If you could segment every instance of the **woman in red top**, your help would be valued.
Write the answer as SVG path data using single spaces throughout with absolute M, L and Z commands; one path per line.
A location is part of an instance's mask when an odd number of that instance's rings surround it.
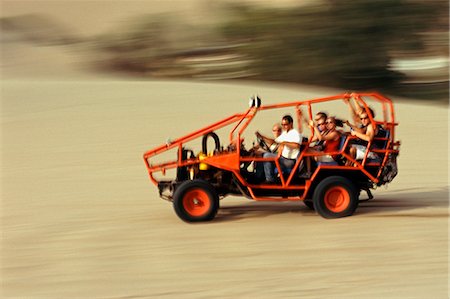
M 325 155 L 315 156 L 314 159 L 318 162 L 335 162 L 335 161 L 332 155 L 328 154 L 329 153 L 337 152 L 339 149 L 341 133 L 336 130 L 336 121 L 335 117 L 328 117 L 325 122 L 325 129 L 319 132 L 318 126 L 315 126 L 313 121 L 310 121 L 309 126 L 314 129 L 314 136 L 311 141 L 324 141 L 322 151 Z M 311 158 L 306 156 L 306 172 L 301 174 L 300 173 L 300 177 L 307 178 L 311 177 Z M 310 148 L 307 152 L 322 152 L 314 148 Z
M 339 151 L 340 139 L 341 135 L 336 129 L 336 121 L 335 117 L 328 117 L 326 121 L 326 131 L 322 133 L 314 126 L 315 134 L 314 140 L 316 137 L 320 141 L 324 140 L 324 144 L 323 153 L 331 153 Z M 333 162 L 335 161 L 331 155 L 316 156 L 316 161 L 321 162 Z

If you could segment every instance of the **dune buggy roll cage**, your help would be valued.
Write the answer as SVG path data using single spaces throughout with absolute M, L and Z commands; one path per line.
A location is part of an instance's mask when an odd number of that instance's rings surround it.
M 268 105 L 260 105 L 260 99 L 254 100 L 246 112 L 238 113 L 184 136 L 157 147 L 144 153 L 143 157 L 151 181 L 156 185 L 160 184 L 161 180 L 155 178 L 154 173 L 166 174 L 166 170 L 175 168 L 179 169 L 197 166 L 201 163 L 205 164 L 212 168 L 230 172 L 237 181 L 243 194 L 256 200 L 304 200 L 317 178 L 324 170 L 353 173 L 360 172 L 375 186 L 390 182 L 380 178 L 390 157 L 398 154 L 399 142 L 395 140 L 395 128 L 398 124 L 395 120 L 394 108 L 391 100 L 377 93 L 345 93 L 328 97 Z M 371 125 L 375 127 L 380 125 L 389 133 L 382 137 L 376 137 L 368 143 L 367 148 L 381 157 L 381 161 L 372 161 L 368 158 L 369 150 L 366 153 L 362 161 L 355 160 L 346 150 L 352 141 L 358 137 L 348 135 L 342 147 L 337 152 L 327 152 L 326 155 L 339 156 L 351 162 L 352 166 L 338 165 L 319 165 L 312 174 L 310 178 L 306 179 L 300 183 L 296 179 L 299 167 L 304 158 L 325 155 L 323 152 L 311 152 L 306 150 L 314 134 L 312 127 L 310 137 L 302 143 L 300 155 L 289 175 L 280 175 L 281 184 L 269 184 L 257 184 L 249 182 L 245 177 L 245 173 L 241 171 L 243 165 L 253 162 L 263 162 L 272 161 L 280 173 L 282 173 L 279 161 L 280 153 L 274 158 L 251 157 L 242 155 L 243 149 L 239 146 L 225 149 L 217 148 L 212 155 L 195 155 L 191 153 L 190 157 L 184 154 L 186 143 L 198 138 L 203 138 L 209 134 L 213 134 L 216 130 L 235 123 L 229 135 L 229 144 L 240 144 L 242 134 L 259 111 L 281 108 L 293 107 L 296 112 L 297 123 L 301 131 L 303 113 L 301 108 L 306 108 L 309 120 L 313 119 L 312 105 L 319 103 L 339 100 L 346 101 L 352 98 L 356 99 L 360 105 L 366 109 Z M 375 120 L 364 98 L 369 98 L 381 104 L 383 120 Z M 152 158 L 162 153 L 177 148 L 178 152 L 176 159 L 159 163 L 151 163 Z M 272 197 L 264 195 L 263 190 L 298 191 L 295 196 Z M 372 149 L 371 145 L 378 140 L 384 143 L 383 148 Z

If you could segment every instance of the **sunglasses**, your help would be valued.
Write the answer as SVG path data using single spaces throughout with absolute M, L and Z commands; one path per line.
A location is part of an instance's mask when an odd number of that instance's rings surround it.
M 317 126 L 320 126 L 325 125 L 325 122 L 321 123 L 318 123 Z

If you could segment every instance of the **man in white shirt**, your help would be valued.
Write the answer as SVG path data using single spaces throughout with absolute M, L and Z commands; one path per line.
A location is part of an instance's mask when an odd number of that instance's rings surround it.
M 279 160 L 281 168 L 284 173 L 290 172 L 293 167 L 300 152 L 300 147 L 302 139 L 301 135 L 298 131 L 293 128 L 293 118 L 289 115 L 285 115 L 282 119 L 281 125 L 283 130 L 282 134 L 278 137 L 274 139 L 269 138 L 262 135 L 258 132 L 256 132 L 256 135 L 261 138 L 270 146 L 275 143 L 278 143 L 280 145 L 279 150 L 283 151 Z M 268 183 L 273 183 L 275 180 L 275 166 L 273 162 L 264 162 L 264 171 L 267 184 Z M 279 155 L 276 153 L 266 153 L 263 156 L 264 158 L 275 157 Z

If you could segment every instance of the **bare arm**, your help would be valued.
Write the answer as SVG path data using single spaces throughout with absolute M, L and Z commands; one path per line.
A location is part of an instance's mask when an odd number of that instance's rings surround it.
M 368 142 L 372 141 L 375 135 L 375 132 L 372 125 L 369 125 L 367 128 L 366 132 L 365 134 L 358 131 L 351 131 L 351 133 L 352 135 L 357 137 Z
M 337 140 L 335 139 L 339 138 L 339 133 L 336 131 L 333 132 L 325 135 L 322 135 L 320 140 L 326 140 L 324 141 L 331 140 Z
M 347 120 L 346 122 L 345 120 L 345 124 L 346 124 L 352 129 L 356 131 L 364 134 L 363 129 L 357 126 L 352 124 Z
M 364 107 L 360 105 L 356 98 L 353 97 L 352 99 L 355 107 L 355 111 L 358 115 L 362 113 L 363 111 L 364 113 Z
M 348 105 L 350 114 L 355 124 L 356 124 L 360 123 L 359 114 L 361 114 L 363 112 L 363 108 L 361 107 L 356 99 L 352 97 L 352 100 L 354 104 L 354 107 L 352 104 L 349 99 L 344 99 L 344 100 L 346 103 Z
M 255 131 L 256 136 L 262 139 L 267 143 L 269 144 L 269 146 L 273 144 L 275 141 L 274 139 L 267 137 L 261 134 L 257 131 L 256 133 Z
M 321 140 L 320 137 L 321 134 L 320 133 L 318 129 L 314 124 L 314 123 L 311 119 L 308 124 L 308 126 L 314 130 L 314 135 L 312 139 L 311 138 L 311 142 L 318 141 L 316 140 Z
M 300 148 L 300 144 L 295 142 L 288 142 L 284 141 L 284 142 L 279 143 L 284 146 L 287 146 L 291 148 L 298 149 Z

